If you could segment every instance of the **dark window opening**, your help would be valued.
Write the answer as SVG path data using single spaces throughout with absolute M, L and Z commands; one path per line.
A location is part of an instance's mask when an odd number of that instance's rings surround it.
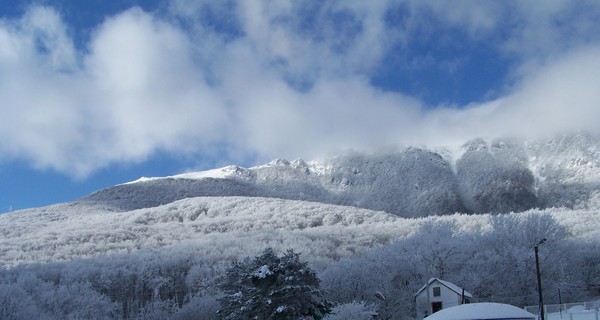
M 434 287 L 433 290 L 433 296 L 435 297 L 439 297 L 441 295 L 441 291 L 440 287 Z

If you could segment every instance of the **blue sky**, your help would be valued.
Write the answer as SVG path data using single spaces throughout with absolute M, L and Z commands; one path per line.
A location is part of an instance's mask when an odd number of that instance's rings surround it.
M 101 188 L 147 176 L 161 176 L 234 164 L 252 166 L 275 158 L 308 159 L 348 149 L 369 150 L 396 145 L 457 145 L 471 138 L 513 135 L 535 138 L 575 130 L 598 131 L 600 115 L 600 4 L 596 1 L 435 1 L 431 0 L 377 1 L 224 1 L 194 0 L 152 1 L 92 1 L 42 0 L 33 2 L 8 0 L 0 8 L 0 212 L 70 201 Z

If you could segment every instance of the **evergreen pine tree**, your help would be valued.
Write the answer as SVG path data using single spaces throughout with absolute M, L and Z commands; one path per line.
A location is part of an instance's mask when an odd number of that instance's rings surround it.
M 228 320 L 239 319 L 320 319 L 328 310 L 329 304 L 322 298 L 318 289 L 320 281 L 314 272 L 308 267 L 306 262 L 300 262 L 299 254 L 289 250 L 281 257 L 277 257 L 270 247 L 256 258 L 238 262 L 228 269 L 226 278 L 220 285 L 226 296 L 220 300 L 222 307 L 219 313 L 219 318 Z

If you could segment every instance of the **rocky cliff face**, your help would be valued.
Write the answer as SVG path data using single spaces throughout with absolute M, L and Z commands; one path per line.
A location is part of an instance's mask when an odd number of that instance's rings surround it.
M 123 210 L 152 207 L 186 198 L 201 196 L 254 196 L 311 201 L 385 211 L 406 217 L 451 214 L 457 212 L 484 213 L 501 213 L 521 211 L 536 207 L 586 207 L 600 204 L 600 144 L 598 138 L 581 133 L 536 141 L 524 141 L 516 139 L 494 139 L 490 141 L 475 139 L 464 144 L 455 158 L 445 157 L 436 151 L 410 147 L 399 151 L 377 154 L 350 153 L 307 163 L 301 160 L 291 162 L 279 159 L 268 164 L 247 169 L 235 166 L 203 172 L 186 174 L 169 177 L 146 179 L 101 190 L 81 200 L 99 203 Z

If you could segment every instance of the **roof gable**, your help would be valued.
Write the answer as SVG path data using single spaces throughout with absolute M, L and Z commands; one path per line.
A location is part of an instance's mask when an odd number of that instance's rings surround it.
M 415 295 L 416 296 L 426 289 L 426 287 L 431 286 L 433 282 L 437 282 L 441 284 L 440 285 L 444 286 L 458 295 L 462 295 L 464 289 L 448 281 L 443 280 L 436 278 L 431 278 L 426 285 L 425 285 L 419 289 Z M 471 293 L 470 293 L 465 290 L 464 293 L 465 296 L 471 298 L 473 297 Z

